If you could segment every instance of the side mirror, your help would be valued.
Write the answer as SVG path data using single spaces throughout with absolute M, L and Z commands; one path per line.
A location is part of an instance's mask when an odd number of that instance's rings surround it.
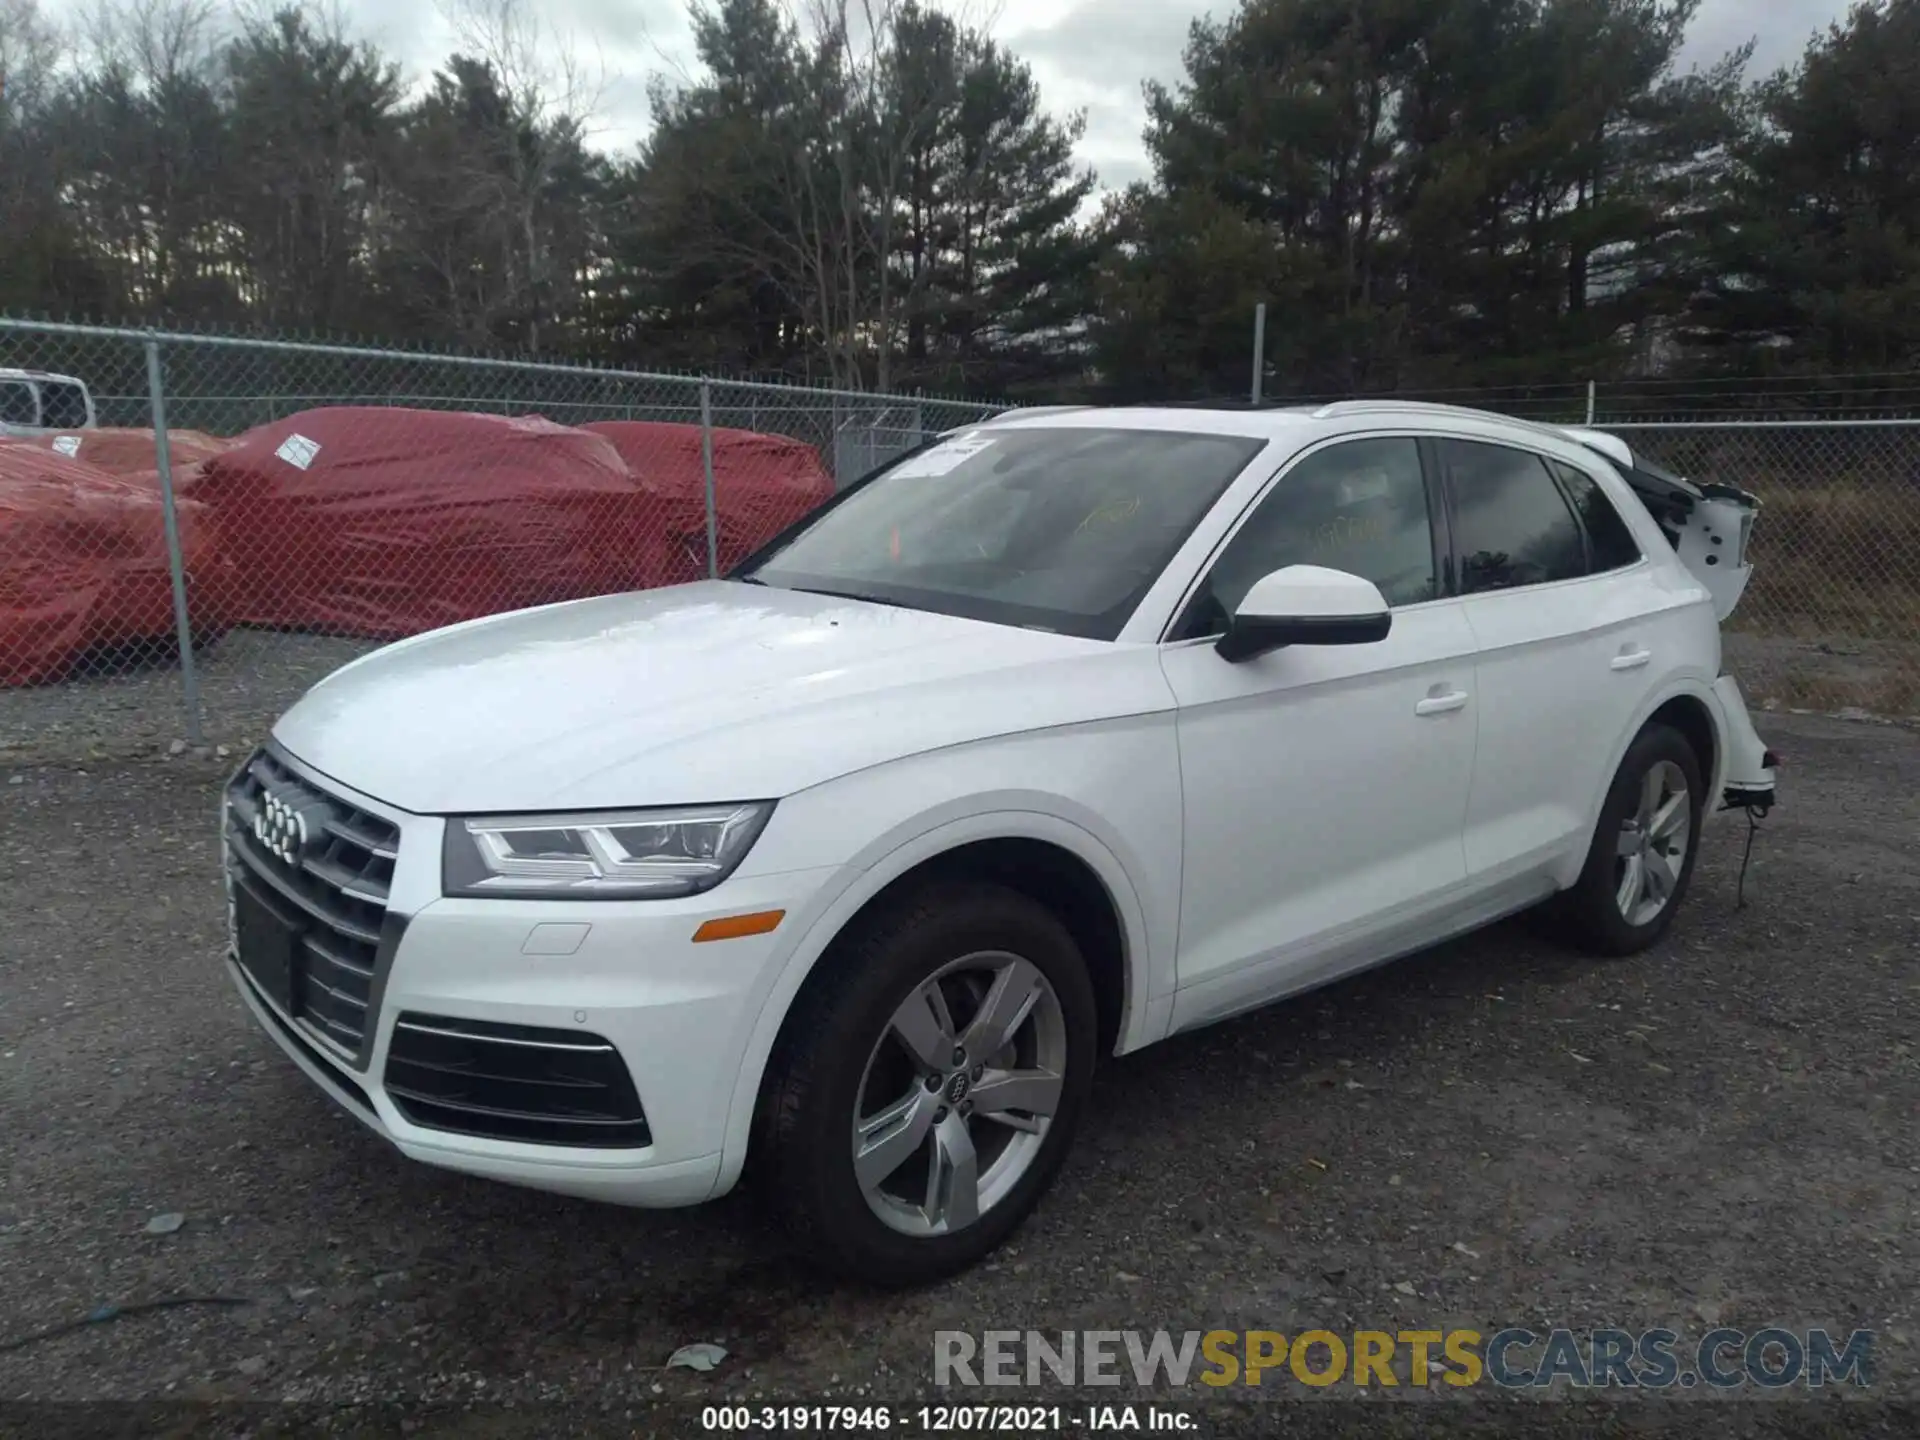
M 1297 644 L 1344 645 L 1375 643 L 1385 638 L 1391 629 L 1391 615 L 1386 600 L 1376 585 L 1361 577 L 1340 570 L 1296 564 L 1268 574 L 1254 584 L 1239 605 L 1215 648 L 1230 663 L 1239 663 L 1278 648 Z

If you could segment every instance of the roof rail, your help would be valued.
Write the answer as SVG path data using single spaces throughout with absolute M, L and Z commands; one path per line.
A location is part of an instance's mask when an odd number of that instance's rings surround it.
M 1379 398 L 1375 399 L 1354 399 L 1330 402 L 1312 412 L 1317 419 L 1368 413 L 1407 412 L 1467 416 L 1478 418 L 1491 417 L 1525 425 L 1536 426 L 1535 422 L 1483 409 L 1431 402 Z
M 1126 408 L 1183 409 L 1200 409 L 1233 412 L 1265 412 L 1298 408 L 1296 402 L 1285 400 L 1264 400 L 1256 402 L 1243 398 L 1150 400 L 1130 402 Z
M 1508 424 L 1570 440 L 1622 467 L 1629 471 L 1652 472 L 1667 480 L 1680 480 L 1656 466 L 1651 466 L 1620 437 L 1589 427 L 1563 425 L 1512 416 L 1499 412 L 1431 402 L 1380 400 L 1351 400 L 1330 403 L 1315 411 L 1315 418 L 1374 413 L 1418 413 L 1500 420 Z
M 1556 427 L 1565 435 L 1586 447 L 1599 453 L 1618 465 L 1635 468 L 1641 463 L 1627 442 L 1618 436 L 1590 428 L 1588 427 Z
M 1087 411 L 1098 407 L 1087 405 L 1052 405 L 1048 406 L 1014 407 L 997 412 L 976 424 L 993 424 L 1001 421 Z

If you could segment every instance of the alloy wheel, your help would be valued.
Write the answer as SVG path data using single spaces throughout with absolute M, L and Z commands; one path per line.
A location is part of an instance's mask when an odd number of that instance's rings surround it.
M 1622 823 L 1615 862 L 1616 900 L 1623 918 L 1636 927 L 1649 924 L 1663 912 L 1677 888 L 1687 860 L 1692 836 L 1691 798 L 1686 778 L 1678 764 L 1664 759 L 1650 767 L 1642 781 L 1637 809 Z
M 869 1207 L 890 1228 L 916 1238 L 950 1234 L 966 1228 L 1006 1197 L 1037 1159 L 1063 1092 L 1068 1057 L 1066 1023 L 1059 998 L 1040 968 L 1012 952 L 975 952 L 949 963 L 915 988 L 896 1009 L 871 1052 L 855 1099 L 851 1139 L 855 1175 Z

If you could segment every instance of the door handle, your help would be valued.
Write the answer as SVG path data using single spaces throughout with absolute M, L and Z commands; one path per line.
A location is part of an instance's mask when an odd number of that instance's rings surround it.
M 1424 717 L 1454 712 L 1464 708 L 1468 702 L 1468 693 L 1464 691 L 1455 691 L 1444 694 L 1432 695 L 1416 704 L 1416 715 Z
M 1642 649 L 1633 651 L 1623 651 L 1610 662 L 1611 669 L 1616 672 L 1627 671 L 1643 667 L 1650 662 L 1653 653 L 1649 650 Z

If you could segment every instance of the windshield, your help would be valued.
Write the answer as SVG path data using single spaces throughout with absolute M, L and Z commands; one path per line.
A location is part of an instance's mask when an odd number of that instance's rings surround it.
M 908 456 L 858 485 L 738 571 L 734 578 L 1102 639 L 1113 639 L 1196 523 L 1266 443 L 1254 438 L 1141 430 L 1020 428 L 968 432 Z

